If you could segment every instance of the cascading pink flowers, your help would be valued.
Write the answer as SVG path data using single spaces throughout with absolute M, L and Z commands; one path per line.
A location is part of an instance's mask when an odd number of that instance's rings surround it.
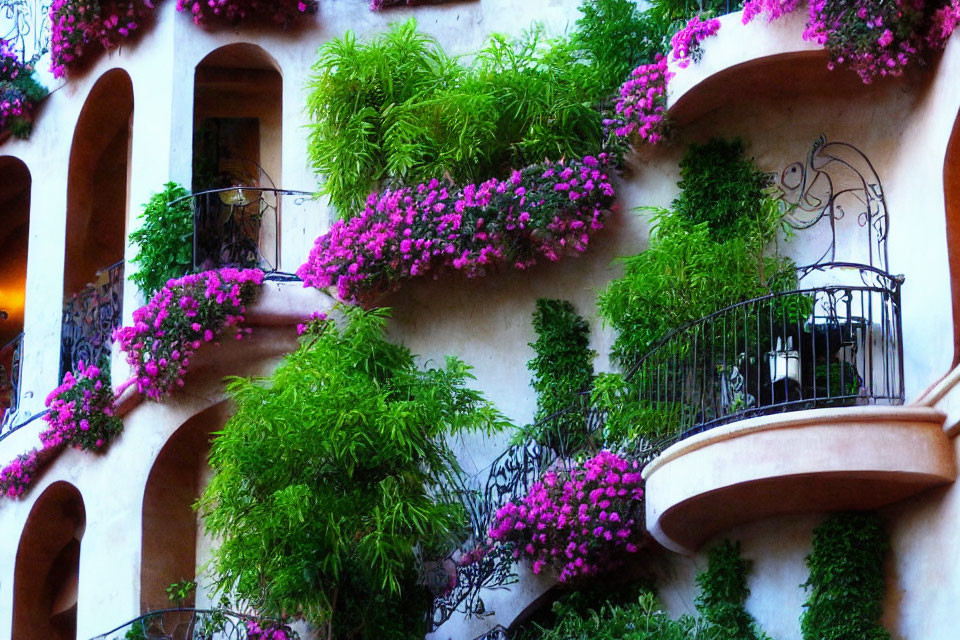
M 651 144 L 657 144 L 663 138 L 665 127 L 666 94 L 669 81 L 674 74 L 668 70 L 666 57 L 658 54 L 654 63 L 640 66 L 631 73 L 631 78 L 620 87 L 620 96 L 615 107 L 615 117 L 603 120 L 604 126 L 619 138 L 633 137 Z
M 43 416 L 49 427 L 39 436 L 45 450 L 65 445 L 89 451 L 99 451 L 123 429 L 122 421 L 115 415 L 115 398 L 108 375 L 95 365 L 85 365 L 81 360 L 74 373 L 67 372 L 61 385 L 52 391 L 46 399 L 47 413 Z
M 514 545 L 514 557 L 531 559 L 534 573 L 539 573 L 548 565 L 558 570 L 558 580 L 564 582 L 610 570 L 619 565 L 625 555 L 638 551 L 644 535 L 642 524 L 642 482 L 639 465 L 608 451 L 604 451 L 567 472 L 548 471 L 541 480 L 533 484 L 528 493 L 519 504 L 510 502 L 498 511 L 488 537 L 495 541 Z
M 922 62 L 928 51 L 941 49 L 960 22 L 960 7 L 957 0 L 857 0 L 850 2 L 839 0 L 810 0 L 808 21 L 802 38 L 824 45 L 831 53 L 830 69 L 837 64 L 847 65 L 858 74 L 864 83 L 870 83 L 874 78 L 901 75 L 906 67 L 916 62 Z M 796 9 L 799 2 L 791 0 L 749 0 L 744 5 L 743 22 L 748 23 L 758 15 L 765 14 L 771 21 Z
M 114 337 L 132 369 L 134 383 L 140 393 L 155 400 L 181 386 L 192 356 L 202 344 L 218 340 L 228 327 L 236 327 L 235 338 L 241 339 L 252 330 L 243 327 L 246 306 L 252 300 L 263 281 L 264 273 L 258 269 L 241 270 L 226 268 L 186 276 L 171 280 L 144 306 L 133 312 L 134 326 L 118 328 Z
M 379 296 L 397 289 L 404 280 L 429 275 L 437 278 L 448 272 L 460 272 L 472 279 L 501 264 L 524 270 L 541 258 L 556 262 L 565 254 L 585 252 L 593 232 L 602 228 L 605 215 L 613 204 L 615 192 L 606 170 L 607 154 L 588 156 L 579 161 L 542 163 L 515 172 L 506 180 L 493 179 L 456 190 L 435 180 L 428 184 L 371 194 L 361 215 L 334 223 L 330 231 L 317 239 L 307 261 L 297 272 L 307 286 L 324 288 L 335 285 L 342 301 L 371 303 Z
M 274 622 L 246 620 L 246 636 L 247 640 L 296 640 L 299 636 L 291 630 L 289 626 Z
M 116 48 L 143 25 L 155 8 L 151 0 L 53 0 L 49 11 L 51 34 L 51 71 L 56 78 L 64 77 L 68 70 L 79 65 L 84 58 L 98 51 Z
M 38 474 L 41 467 L 66 446 L 88 451 L 101 451 L 122 431 L 123 423 L 115 414 L 115 396 L 110 385 L 109 375 L 98 367 L 79 362 L 75 371 L 66 373 L 63 383 L 51 392 L 46 399 L 47 413 L 42 417 L 49 427 L 38 435 L 43 445 L 19 456 L 0 471 L 0 496 L 15 498 L 22 496 Z
M 195 24 L 206 27 L 215 22 L 233 25 L 246 21 L 271 22 L 282 27 L 290 26 L 303 15 L 315 13 L 318 7 L 317 0 L 177 0 L 176 7 L 177 11 L 191 13 Z
M 688 67 L 691 61 L 698 62 L 702 54 L 701 44 L 706 38 L 717 34 L 721 25 L 720 21 L 716 18 L 703 21 L 698 14 L 690 19 L 685 27 L 673 35 L 671 39 L 671 57 L 681 69 Z

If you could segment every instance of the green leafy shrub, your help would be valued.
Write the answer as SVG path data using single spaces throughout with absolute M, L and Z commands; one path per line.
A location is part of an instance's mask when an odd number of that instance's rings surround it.
M 706 222 L 713 236 L 722 242 L 738 232 L 738 221 L 745 216 L 756 216 L 757 209 L 762 205 L 765 188 L 769 181 L 768 177 L 758 170 L 754 162 L 746 157 L 742 140 L 738 139 L 729 141 L 715 138 L 702 145 L 691 144 L 680 165 L 681 180 L 677 185 L 682 191 L 672 204 L 676 215 L 695 223 Z
M 744 604 L 749 592 L 747 585 L 747 574 L 751 563 L 742 558 L 739 544 L 727 540 L 709 552 L 707 569 L 697 575 L 696 581 L 700 591 L 695 603 L 698 611 L 707 629 L 707 637 L 713 640 L 770 640 L 760 629 L 755 620 L 746 610 Z
M 685 410 L 684 406 L 677 402 L 658 402 L 639 400 L 640 394 L 635 382 L 626 379 L 621 373 L 600 373 L 594 380 L 589 404 L 596 410 L 603 411 L 606 417 L 602 440 L 605 447 L 617 449 L 624 446 L 651 445 L 670 434 L 674 425 L 679 423 Z
M 306 329 L 304 342 L 268 379 L 231 379 L 227 388 L 237 410 L 212 445 L 210 462 L 214 475 L 199 503 L 208 531 L 222 541 L 214 556 L 215 587 L 267 616 L 302 615 L 327 639 L 422 638 L 429 593 L 416 583 L 416 549 L 428 554 L 449 545 L 464 521 L 463 508 L 435 488 L 460 470 L 445 437 L 466 431 L 494 432 L 508 425 L 499 412 L 478 393 L 466 388 L 470 368 L 450 357 L 444 369 L 419 370 L 409 349 L 385 341 L 388 311 L 343 307 L 341 326 L 328 319 L 316 319 Z
M 803 586 L 810 591 L 801 620 L 801 632 L 804 640 L 889 640 L 890 634 L 880 626 L 885 586 L 883 565 L 889 546 L 888 537 L 881 520 L 875 513 L 851 512 L 831 516 L 814 531 L 812 553 L 805 559 L 810 572 L 809 578 Z
M 575 601 L 557 601 L 554 605 L 555 623 L 549 627 L 533 623 L 518 636 L 518 640 L 569 640 L 573 639 L 606 640 L 695 640 L 705 638 L 698 623 L 692 617 L 684 616 L 677 620 L 671 619 L 652 592 L 647 591 L 641 594 L 636 602 L 625 604 L 614 604 L 608 601 L 593 609 L 585 608 Z
M 190 194 L 185 189 L 173 182 L 167 182 L 162 191 L 152 195 L 139 217 L 142 222 L 140 228 L 130 234 L 130 241 L 139 246 L 137 256 L 131 261 L 140 267 L 130 278 L 146 298 L 150 297 L 171 279 L 181 277 L 193 269 L 192 238 L 194 229 L 192 204 L 189 198 L 175 204 L 171 203 Z
M 563 300 L 542 298 L 537 300 L 533 320 L 533 327 L 538 339 L 530 345 L 537 355 L 526 363 L 533 376 L 531 384 L 537 394 L 537 409 L 534 422 L 539 422 L 570 407 L 580 393 L 589 390 L 593 375 L 592 359 L 597 355 L 589 348 L 589 325 L 576 311 L 571 302 Z M 572 411 L 542 425 L 540 429 L 526 434 L 541 443 L 556 447 L 563 445 L 567 452 L 584 443 L 587 438 L 584 414 L 578 411 Z

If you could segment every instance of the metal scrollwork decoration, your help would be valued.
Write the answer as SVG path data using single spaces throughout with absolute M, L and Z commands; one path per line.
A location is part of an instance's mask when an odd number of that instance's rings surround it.
M 11 428 L 18 415 L 20 395 L 20 384 L 22 365 L 23 332 L 6 345 L 0 349 L 0 412 L 0 433 L 6 431 Z
M 810 229 L 821 223 L 829 225 L 830 238 L 827 248 L 816 262 L 835 262 L 837 258 L 837 228 L 848 215 L 854 218 L 857 224 L 866 231 L 866 242 L 843 247 L 845 253 L 852 251 L 858 255 L 844 255 L 848 262 L 858 262 L 885 271 L 889 270 L 887 239 L 889 223 L 884 192 L 880 179 L 872 163 L 863 152 L 853 145 L 845 142 L 829 142 L 822 133 L 814 142 L 805 161 L 792 163 L 783 169 L 777 181 L 777 187 L 784 201 L 794 206 L 787 217 L 789 225 L 798 230 Z
M 26 63 L 40 57 L 49 50 L 50 32 L 48 16 L 51 0 L 0 0 L 0 37 L 10 43 L 11 48 L 19 54 L 22 62 Z
M 99 282 L 89 285 L 65 304 L 61 334 L 61 380 L 68 371 L 74 370 L 78 362 L 99 364 L 109 358 L 113 332 L 121 323 L 123 292 L 124 262 L 121 261 L 98 273 Z

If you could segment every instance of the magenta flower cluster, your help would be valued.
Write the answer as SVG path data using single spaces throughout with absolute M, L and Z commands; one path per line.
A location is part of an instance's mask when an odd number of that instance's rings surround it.
M 586 251 L 592 233 L 602 228 L 605 216 L 614 202 L 615 190 L 605 169 L 611 158 L 603 154 L 576 161 L 548 162 L 527 167 L 504 180 L 493 179 L 456 190 L 435 179 L 428 184 L 371 194 L 363 213 L 347 220 L 337 221 L 327 233 L 317 239 L 307 261 L 297 272 L 307 286 L 324 288 L 335 285 L 341 300 L 369 305 L 381 295 L 396 290 L 404 280 L 430 275 L 435 279 L 449 272 L 461 272 L 469 278 L 484 276 L 491 268 L 503 265 L 525 270 L 542 257 L 555 262 L 565 255 Z
M 29 452 L 19 456 L 0 470 L 0 496 L 11 498 L 17 498 L 23 495 L 28 487 L 35 477 L 39 469 L 39 451 L 34 449 Z
M 785 15 L 793 12 L 800 4 L 800 0 L 746 0 L 743 7 L 742 22 L 746 25 L 759 15 L 764 15 L 768 21 L 773 21 Z
M 659 143 L 664 136 L 666 99 L 668 83 L 673 74 L 668 70 L 666 57 L 658 54 L 654 63 L 640 66 L 631 73 L 631 78 L 620 87 L 620 96 L 615 107 L 615 114 L 613 118 L 604 119 L 603 125 L 617 137 L 633 137 L 651 144 Z
M 303 15 L 316 13 L 318 6 L 317 0 L 177 0 L 176 8 L 178 12 L 190 12 L 196 25 L 205 27 L 215 22 L 235 25 L 245 21 L 271 22 L 282 27 L 290 26 Z
M 276 622 L 266 621 L 246 620 L 246 640 L 296 640 L 298 636 L 290 627 Z
M 51 25 L 51 71 L 56 78 L 64 77 L 69 69 L 78 66 L 85 57 L 101 50 L 109 50 L 117 47 L 143 24 L 155 8 L 151 0 L 53 0 L 49 13 Z
M 825 46 L 831 53 L 830 69 L 839 64 L 845 64 L 857 73 L 865 84 L 878 77 L 901 75 L 907 66 L 923 59 L 928 51 L 941 49 L 960 21 L 960 11 L 957 0 L 854 0 L 850 2 L 842 0 L 810 0 L 808 20 L 803 38 Z M 744 9 L 743 22 L 747 23 L 762 12 L 772 20 L 795 9 L 799 2 L 768 0 L 748 0 Z
M 67 372 L 61 385 L 52 391 L 46 399 L 47 412 L 43 418 L 49 426 L 39 437 L 45 450 L 67 445 L 87 451 L 101 451 L 123 428 L 122 422 L 115 414 L 115 398 L 107 373 L 94 365 L 85 365 L 81 360 L 74 373 Z
M 564 582 L 610 570 L 617 567 L 627 554 L 637 552 L 644 533 L 641 523 L 643 490 L 639 465 L 608 451 L 602 451 L 594 457 L 568 471 L 548 471 L 540 481 L 533 484 L 528 493 L 519 504 L 511 502 L 498 510 L 488 537 L 495 541 L 513 544 L 515 557 L 532 560 L 534 573 L 539 573 L 548 565 L 558 571 L 558 580 Z
M 24 91 L 24 85 L 32 81 L 28 79 L 33 73 L 33 61 L 22 62 L 9 41 L 0 38 L 0 132 L 4 131 L 13 121 L 29 116 L 35 106 L 31 100 Z
M 258 269 L 240 270 L 228 268 L 194 274 L 171 280 L 145 305 L 133 313 L 134 326 L 119 328 L 114 334 L 114 339 L 125 354 L 133 374 L 132 380 L 141 394 L 156 400 L 182 386 L 191 358 L 201 344 L 217 341 L 229 327 L 235 328 L 235 338 L 239 340 L 252 331 L 242 327 L 247 304 L 252 300 L 263 281 L 264 273 Z
M 721 25 L 720 21 L 716 18 L 703 21 L 698 14 L 690 19 L 686 26 L 672 36 L 671 41 L 671 59 L 677 63 L 679 68 L 687 68 L 691 61 L 695 62 L 699 61 L 702 54 L 701 42 L 707 38 L 717 34 Z

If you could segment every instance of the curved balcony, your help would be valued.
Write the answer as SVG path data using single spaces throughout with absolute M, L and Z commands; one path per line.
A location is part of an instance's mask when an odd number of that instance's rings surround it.
M 827 263 L 801 269 L 799 289 L 738 303 L 669 334 L 644 357 L 631 374 L 641 404 L 672 418 L 674 443 L 643 470 L 647 486 L 647 527 L 662 545 L 679 552 L 692 552 L 711 536 L 734 525 L 770 516 L 792 513 L 880 507 L 955 478 L 953 457 L 942 427 L 944 414 L 926 407 L 900 407 L 904 397 L 900 293 L 901 279 L 872 267 L 842 263 Z
M 829 56 L 822 46 L 802 39 L 807 17 L 807 11 L 802 7 L 770 23 L 764 16 L 757 16 L 750 24 L 742 25 L 742 11 L 720 17 L 721 27 L 716 35 L 703 41 L 701 59 L 683 69 L 670 65 L 674 75 L 670 82 L 667 104 L 671 119 L 681 126 L 726 103 L 765 98 L 795 100 L 799 87 L 815 88 L 828 86 L 834 94 L 839 90 L 838 84 L 855 91 L 860 80 L 852 73 L 831 73 L 827 67 Z
M 111 334 L 121 325 L 123 297 L 124 264 L 122 260 L 97 272 L 95 282 L 90 284 L 64 303 L 61 331 L 60 381 L 68 371 L 74 371 L 80 361 L 87 363 L 100 363 L 109 358 L 113 339 Z
M 171 205 L 190 199 L 194 214 L 193 253 L 194 271 L 228 267 L 261 269 L 273 279 L 297 279 L 292 274 L 283 272 L 281 266 L 282 210 L 301 206 L 314 195 L 308 192 L 262 187 L 245 187 L 241 186 L 198 192 L 173 201 Z
M 198 609 L 185 608 L 165 609 L 150 612 L 128 621 L 100 635 L 96 636 L 90 640 L 111 640 L 124 637 L 167 638 L 220 638 L 224 640 L 243 640 L 248 637 L 247 628 L 248 622 L 258 622 L 262 625 L 266 624 L 257 617 L 222 609 Z

